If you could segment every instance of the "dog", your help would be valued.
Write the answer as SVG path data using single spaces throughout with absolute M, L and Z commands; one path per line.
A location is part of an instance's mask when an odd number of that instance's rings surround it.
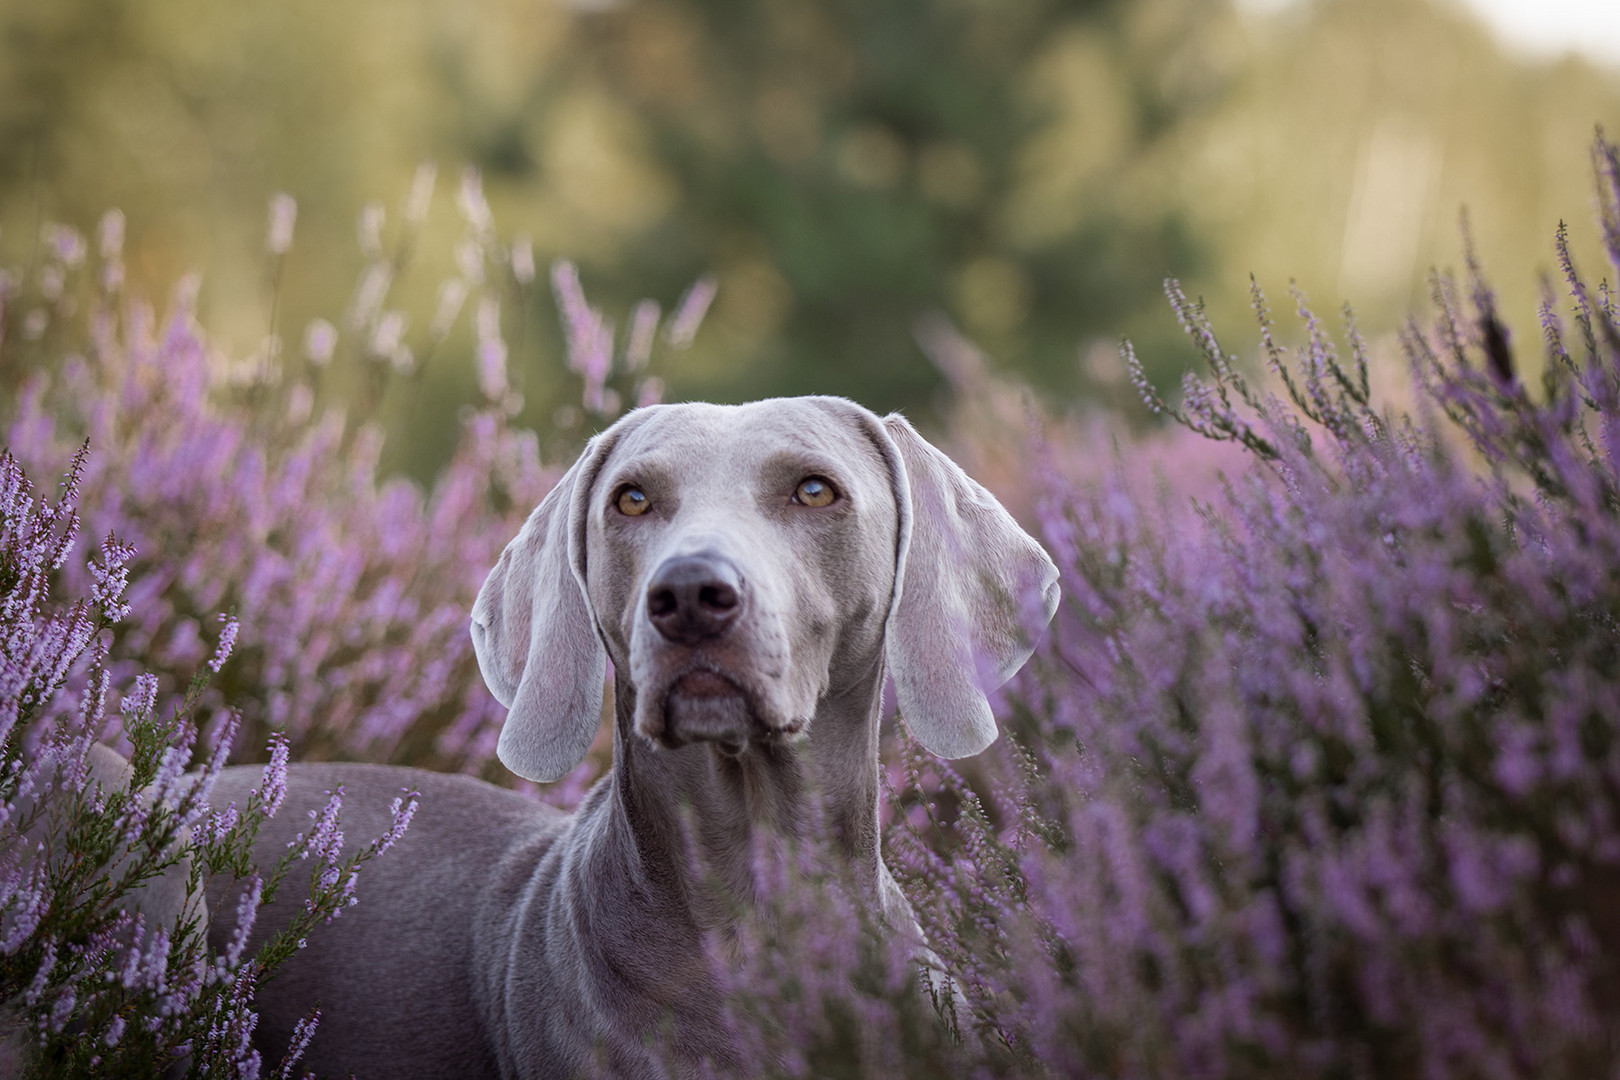
M 260 989 L 258 1041 L 268 1061 L 278 1060 L 298 1019 L 318 1000 L 323 1015 L 305 1061 L 320 1074 L 386 1078 L 662 1076 L 732 1063 L 703 942 L 734 917 L 696 877 L 693 856 L 735 897 L 751 898 L 750 854 L 757 829 L 795 837 L 812 816 L 886 925 L 916 935 L 916 920 L 882 859 L 878 822 L 880 717 L 886 673 L 908 729 L 930 752 L 953 759 L 981 752 L 998 734 L 985 694 L 1021 667 L 1058 603 L 1057 568 L 995 499 L 897 415 L 881 418 L 846 399 L 812 396 L 725 406 L 695 403 L 638 408 L 595 437 L 506 548 L 475 601 L 470 628 L 484 681 L 508 710 L 496 752 L 515 774 L 541 783 L 562 778 L 584 758 L 599 730 L 610 660 L 613 690 L 613 766 L 571 816 L 470 777 L 362 764 L 302 764 L 291 768 L 285 807 L 262 831 L 258 849 L 269 862 L 342 784 L 346 832 L 357 837 L 387 831 L 389 802 L 404 787 L 421 792 L 421 809 L 400 843 L 363 869 L 358 905 L 324 928 Z M 212 800 L 245 802 L 259 768 L 225 769 Z M 211 893 L 216 948 L 231 934 L 230 886 Z M 283 926 L 300 893 L 291 879 L 257 926 Z

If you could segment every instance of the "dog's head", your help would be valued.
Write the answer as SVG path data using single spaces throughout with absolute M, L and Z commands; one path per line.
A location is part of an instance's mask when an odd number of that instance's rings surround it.
M 561 777 L 584 757 L 597 730 L 608 656 L 634 692 L 634 730 L 668 748 L 706 741 L 738 754 L 757 742 L 803 737 L 824 696 L 875 679 L 886 659 L 903 717 L 923 746 L 944 757 L 971 756 L 997 735 L 985 694 L 1021 666 L 1057 603 L 1057 569 L 991 496 L 896 415 L 882 419 L 844 399 L 819 397 L 763 401 L 741 406 L 674 405 L 635 410 L 594 439 L 505 550 L 473 606 L 472 635 L 484 680 L 510 711 L 497 747 L 501 760 L 520 775 L 543 782 Z

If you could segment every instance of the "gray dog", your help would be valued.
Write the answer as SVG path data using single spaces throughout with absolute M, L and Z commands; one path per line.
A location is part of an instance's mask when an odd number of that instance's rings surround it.
M 537 781 L 557 780 L 583 759 L 599 729 L 608 659 L 614 679 L 614 766 L 572 817 L 469 777 L 365 765 L 295 765 L 285 807 L 260 838 L 272 859 L 340 783 L 345 787 L 345 831 L 366 838 L 387 830 L 389 801 L 404 785 L 422 792 L 421 809 L 403 841 L 363 871 L 359 905 L 325 929 L 262 990 L 260 1039 L 269 1060 L 277 1060 L 298 1017 L 318 998 L 324 1015 L 308 1063 L 323 1074 L 387 1078 L 659 1076 L 706 1061 L 732 1066 L 702 943 L 729 918 L 692 874 L 691 853 L 737 897 L 750 896 L 749 858 L 756 829 L 795 836 L 813 797 L 830 840 L 895 932 L 916 933 L 915 919 L 882 860 L 878 827 L 880 706 L 886 670 L 909 728 L 928 750 L 953 759 L 982 751 L 998 734 L 985 694 L 1021 666 L 1058 601 L 1053 562 L 991 496 L 896 415 L 881 419 L 847 400 L 819 396 L 728 407 L 695 404 L 637 409 L 594 439 L 505 550 L 472 610 L 472 635 L 486 684 L 509 709 L 497 753 L 514 772 Z M 213 799 L 244 801 L 260 770 L 228 769 Z M 216 945 L 230 933 L 230 894 L 214 894 Z M 276 926 L 287 912 L 270 909 L 258 926 Z M 290 883 L 276 907 L 299 902 Z

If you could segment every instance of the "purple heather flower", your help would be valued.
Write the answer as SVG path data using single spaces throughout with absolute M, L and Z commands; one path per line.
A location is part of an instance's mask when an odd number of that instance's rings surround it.
M 107 210 L 100 220 L 97 232 L 98 238 L 98 251 L 103 260 L 111 261 L 119 259 L 123 252 L 125 233 L 125 217 L 119 209 Z
M 57 961 L 57 941 L 47 940 L 44 947 L 41 962 L 24 996 L 24 1003 L 31 1007 L 36 1004 L 43 993 Z
M 219 620 L 224 623 L 215 652 L 208 665 L 212 671 L 218 672 L 229 657 L 234 647 L 239 629 L 238 620 L 233 616 L 221 615 Z
M 233 748 L 241 723 L 241 714 L 234 710 L 227 710 L 225 717 L 216 734 L 213 747 L 200 775 L 191 787 L 187 795 L 193 820 L 207 809 L 206 802 Z M 154 790 L 166 796 L 171 789 L 167 786 L 159 787 L 155 786 Z
M 654 300 L 646 299 L 637 303 L 632 311 L 630 335 L 625 350 L 625 369 L 632 372 L 646 368 L 651 356 L 661 313 L 659 304 Z
M 478 344 L 478 379 L 480 390 L 489 401 L 499 401 L 505 396 L 507 389 L 507 348 L 501 334 L 499 308 L 499 300 L 486 296 L 479 302 L 476 321 Z
M 418 808 L 420 793 L 415 791 L 407 791 L 404 796 L 393 798 L 390 809 L 392 823 L 389 830 L 374 845 L 375 852 L 379 854 L 386 851 L 405 834 Z
M 48 909 L 50 897 L 47 890 L 42 867 L 36 867 L 34 873 L 25 883 L 11 891 L 3 905 L 8 924 L 0 935 L 0 955 L 11 956 L 31 937 L 40 924 Z
M 435 341 L 442 340 L 449 332 L 464 304 L 468 293 L 466 281 L 459 277 L 446 278 L 440 287 L 436 309 L 429 330 L 430 337 Z
M 712 276 L 704 276 L 695 281 L 686 291 L 677 305 L 669 324 L 668 337 L 671 346 L 678 350 L 683 350 L 690 346 L 718 291 L 718 280 Z
M 514 278 L 519 285 L 527 286 L 534 280 L 536 269 L 532 242 L 528 236 L 517 236 L 511 244 L 510 264 Z
M 404 334 L 407 324 L 407 318 L 403 312 L 391 311 L 382 312 L 373 329 L 369 348 L 372 354 L 381 357 L 390 358 L 396 355 L 402 347 Z
M 484 195 L 480 173 L 476 168 L 469 166 L 463 170 L 457 197 L 457 205 L 464 219 L 477 235 L 483 236 L 493 232 L 493 218 Z
M 234 801 L 221 810 L 211 812 L 206 820 L 193 826 L 192 839 L 193 844 L 220 844 L 238 823 L 240 816 Z
M 346 325 L 352 330 L 359 330 L 371 326 L 377 318 L 393 282 L 393 265 L 390 261 L 380 260 L 370 264 L 363 273 L 346 318 Z
M 257 790 L 262 802 L 262 807 L 266 818 L 273 817 L 279 809 L 287 791 L 287 772 L 290 750 L 286 736 L 279 731 L 270 736 L 271 758 L 264 768 L 260 784 Z
M 49 1030 L 54 1033 L 61 1032 L 72 1015 L 77 1002 L 77 995 L 73 986 L 69 985 L 63 989 L 53 1005 L 49 1018 Z
M 308 812 L 314 824 L 307 834 L 300 833 L 289 846 L 298 850 L 300 858 L 314 857 L 332 864 L 336 863 L 343 844 L 343 834 L 339 826 L 339 817 L 343 800 L 343 790 L 340 784 L 336 790 L 328 793 L 329 799 L 320 811 L 312 810 Z
M 386 210 L 380 202 L 372 201 L 362 207 L 357 223 L 357 240 L 362 254 L 369 260 L 380 259 L 383 255 L 382 233 L 386 218 Z
M 248 883 L 238 900 L 235 923 L 222 960 L 226 969 L 235 969 L 239 963 L 257 917 L 262 891 L 262 880 L 256 871 L 248 878 Z
M 568 365 L 584 379 L 583 407 L 592 412 L 601 412 L 603 387 L 612 367 L 614 333 L 611 324 L 586 301 L 576 266 L 565 260 L 558 260 L 552 264 L 552 284 L 564 328 Z
M 336 328 L 325 319 L 317 318 L 310 321 L 306 327 L 303 342 L 303 350 L 310 363 L 317 367 L 323 367 L 330 362 L 334 354 L 338 336 Z
M 405 221 L 413 225 L 419 225 L 425 220 L 429 209 L 436 180 L 437 168 L 432 162 L 424 162 L 416 168 L 405 204 L 403 215 Z
M 306 1051 L 318 1027 L 321 1013 L 317 1007 L 307 1016 L 299 1020 L 289 1041 L 288 1050 L 276 1075 L 277 1080 L 289 1080 L 294 1075 L 293 1070 Z
M 76 267 L 84 261 L 88 249 L 83 237 L 75 228 L 55 222 L 47 222 L 41 227 L 42 239 L 50 257 L 69 267 Z
M 266 245 L 267 250 L 272 256 L 281 257 L 286 255 L 292 246 L 294 227 L 297 214 L 297 204 L 293 197 L 284 193 L 278 193 L 271 198 Z
M 149 716 L 155 703 L 158 687 L 157 677 L 149 673 L 142 673 L 136 677 L 132 691 L 121 699 L 120 709 L 125 718 L 132 718 Z
M 642 408 L 661 402 L 665 389 L 663 381 L 655 376 L 648 376 L 639 383 L 637 390 L 635 407 Z

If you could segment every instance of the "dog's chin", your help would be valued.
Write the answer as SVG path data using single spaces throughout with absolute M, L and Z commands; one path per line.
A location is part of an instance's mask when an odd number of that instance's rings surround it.
M 740 754 L 751 745 L 795 734 L 802 725 L 772 723 L 762 716 L 752 696 L 729 678 L 711 670 L 703 669 L 686 673 L 673 681 L 663 695 L 661 710 L 656 700 L 648 703 L 650 715 L 641 716 L 637 725 L 641 732 L 669 750 L 695 743 L 713 743 L 728 754 Z
M 662 729 L 657 740 L 669 749 L 697 742 L 717 743 L 722 749 L 739 752 L 754 739 L 757 723 L 748 697 L 736 683 L 712 670 L 696 670 L 677 678 L 669 687 L 663 702 Z

